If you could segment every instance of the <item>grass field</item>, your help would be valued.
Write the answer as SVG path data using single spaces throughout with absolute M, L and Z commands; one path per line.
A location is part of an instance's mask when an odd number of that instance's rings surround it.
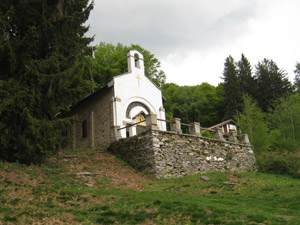
M 204 181 L 200 179 L 201 174 L 179 178 L 157 180 L 150 176 L 136 171 L 104 150 L 81 149 L 64 151 L 57 156 L 50 159 L 45 163 L 39 166 L 27 166 L 16 163 L 0 162 L 0 224 L 226 224 L 230 225 L 247 224 L 300 224 L 300 180 L 289 176 L 273 175 L 252 172 L 242 173 L 209 173 L 204 175 L 210 177 L 212 181 Z M 236 185 L 224 185 L 223 181 L 233 181 Z

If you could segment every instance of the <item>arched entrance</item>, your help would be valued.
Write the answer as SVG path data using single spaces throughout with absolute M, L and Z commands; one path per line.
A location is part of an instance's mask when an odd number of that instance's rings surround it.
M 126 111 L 126 118 L 127 118 L 131 119 L 131 116 L 135 116 L 136 115 L 131 115 L 131 113 L 134 108 L 138 108 L 138 107 L 142 108 L 142 111 L 146 110 L 144 111 L 148 112 L 145 114 L 150 114 L 151 112 L 150 108 L 143 103 L 141 102 L 136 101 L 131 103 L 130 103 L 127 108 Z
M 126 127 L 127 125 L 126 132 L 126 137 L 134 136 L 135 135 L 144 132 L 146 127 L 146 121 L 145 123 L 146 117 L 146 115 L 151 114 L 152 112 L 149 107 L 145 104 L 141 102 L 137 101 L 136 101 L 129 104 L 126 110 L 126 118 L 130 120 L 130 122 L 127 122 Z M 128 126 L 128 125 L 136 124 L 136 125 L 132 126 Z M 138 124 L 135 123 L 140 123 Z

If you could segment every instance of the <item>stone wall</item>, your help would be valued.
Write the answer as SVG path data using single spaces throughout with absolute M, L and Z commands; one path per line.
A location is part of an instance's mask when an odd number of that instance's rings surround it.
M 240 171 L 255 170 L 255 157 L 250 145 L 244 145 L 202 137 L 198 137 L 193 135 L 179 134 L 163 131 L 152 130 L 130 138 L 120 140 L 112 144 L 109 148 L 109 150 L 137 169 L 147 171 L 158 178 L 179 177 L 186 175 L 214 171 Z
M 113 88 L 104 88 L 100 91 L 99 91 L 88 97 L 81 102 L 74 106 L 70 113 L 63 116 L 70 116 L 77 115 L 77 119 L 75 123 L 69 128 L 68 133 L 71 137 L 70 143 L 66 148 L 83 148 L 104 147 L 108 147 L 111 142 L 111 128 L 113 124 L 112 112 L 112 108 Z M 82 123 L 85 119 L 87 123 L 87 136 L 82 138 Z

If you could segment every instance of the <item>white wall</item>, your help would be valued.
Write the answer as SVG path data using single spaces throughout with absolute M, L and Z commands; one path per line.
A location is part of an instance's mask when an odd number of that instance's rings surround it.
M 162 96 L 161 90 L 152 83 L 144 74 L 143 62 L 143 58 L 142 54 L 135 50 L 133 50 L 128 53 L 129 58 L 128 60 L 130 73 L 123 74 L 115 77 L 109 85 L 114 85 L 114 94 L 115 98 L 119 98 L 121 100 L 115 102 L 115 111 L 116 115 L 113 117 L 115 118 L 114 125 L 122 127 L 127 126 L 125 124 L 133 121 L 130 119 L 126 118 L 126 111 L 130 103 L 135 102 L 140 102 L 147 106 L 151 111 L 151 113 L 156 114 L 158 119 L 165 119 L 165 112 L 159 109 L 163 109 Z M 134 57 L 133 59 L 134 54 L 138 54 L 141 61 L 140 64 L 140 68 L 135 67 Z M 158 122 L 158 126 L 160 130 L 166 130 L 165 122 Z M 141 109 L 141 107 L 137 107 L 137 109 L 133 109 L 130 114 L 130 118 L 131 117 L 135 116 L 137 111 Z M 122 129 L 121 132 L 122 137 L 126 137 L 126 129 Z

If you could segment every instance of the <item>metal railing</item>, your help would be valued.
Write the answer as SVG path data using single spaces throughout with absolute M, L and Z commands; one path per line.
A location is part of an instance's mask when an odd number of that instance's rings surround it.
M 117 129 L 118 131 L 124 129 L 137 125 L 141 123 L 146 122 L 146 120 L 142 120 L 144 121 L 135 122 L 137 123 L 130 124 L 124 127 Z

